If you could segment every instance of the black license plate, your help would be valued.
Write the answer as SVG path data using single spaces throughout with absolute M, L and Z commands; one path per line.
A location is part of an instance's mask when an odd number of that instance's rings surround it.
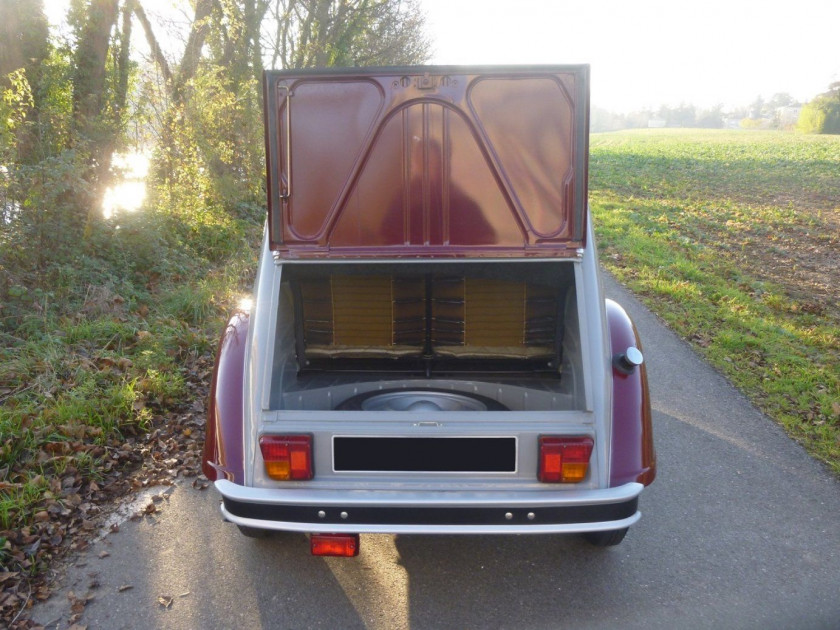
M 443 437 L 439 438 L 351 437 L 334 437 L 334 468 L 336 472 L 400 472 L 511 473 L 516 471 L 516 439 L 512 437 Z

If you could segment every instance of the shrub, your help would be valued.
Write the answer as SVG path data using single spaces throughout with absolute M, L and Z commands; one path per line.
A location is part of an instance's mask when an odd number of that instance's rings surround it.
M 840 134 L 840 89 L 835 89 L 817 97 L 803 107 L 796 129 L 805 133 L 826 134 Z

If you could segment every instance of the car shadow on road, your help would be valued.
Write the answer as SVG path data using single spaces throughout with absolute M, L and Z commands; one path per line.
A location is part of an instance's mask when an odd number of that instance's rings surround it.
M 580 621 L 590 616 L 586 602 L 603 592 L 605 603 L 609 601 L 609 592 L 616 582 L 616 571 L 621 571 L 624 554 L 619 547 L 608 549 L 594 548 L 576 535 L 522 535 L 518 536 L 416 536 L 396 537 L 396 547 L 410 584 L 410 627 L 435 627 L 562 627 L 564 619 Z M 585 600 L 580 597 L 582 588 L 590 593 Z M 598 617 L 604 619 L 602 610 Z

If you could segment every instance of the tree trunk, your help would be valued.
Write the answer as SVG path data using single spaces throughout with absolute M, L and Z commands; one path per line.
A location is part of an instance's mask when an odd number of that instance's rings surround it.
M 253 77 L 257 80 L 261 80 L 263 68 L 261 38 L 261 26 L 267 12 L 269 4 L 269 0 L 245 0 L 245 6 L 244 10 L 246 29 L 246 36 L 250 44 L 250 58 L 252 73 Z
M 119 55 L 117 61 L 118 81 L 116 99 L 115 117 L 118 124 L 122 127 L 125 110 L 127 100 L 128 82 L 130 71 L 130 51 L 132 24 L 132 16 L 134 0 L 125 0 L 121 14 L 122 26 L 120 38 L 120 44 Z
M 97 120 L 102 113 L 105 102 L 106 61 L 110 43 L 111 32 L 117 20 L 118 8 L 118 0 L 91 0 L 80 31 L 76 54 L 76 65 L 73 80 L 73 110 L 76 127 L 86 139 L 96 141 L 97 131 Z
M 85 153 L 89 160 L 89 167 L 84 176 L 89 185 L 89 190 L 76 192 L 76 205 L 80 220 L 76 225 L 83 228 L 83 235 L 88 234 L 103 194 L 110 166 L 111 152 L 118 129 L 113 123 L 113 119 L 105 115 L 105 107 L 108 101 L 106 86 L 106 66 L 111 39 L 111 32 L 117 22 L 119 0 L 91 0 L 83 17 L 79 31 L 76 51 L 72 101 L 75 136 L 73 141 L 77 149 Z

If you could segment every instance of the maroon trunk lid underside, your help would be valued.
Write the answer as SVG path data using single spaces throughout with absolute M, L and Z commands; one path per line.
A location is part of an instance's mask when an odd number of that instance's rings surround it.
M 571 256 L 585 244 L 589 77 L 588 65 L 524 68 L 461 68 L 449 67 L 360 69 L 266 72 L 265 81 L 267 166 L 269 193 L 269 233 L 272 249 L 285 258 Z

